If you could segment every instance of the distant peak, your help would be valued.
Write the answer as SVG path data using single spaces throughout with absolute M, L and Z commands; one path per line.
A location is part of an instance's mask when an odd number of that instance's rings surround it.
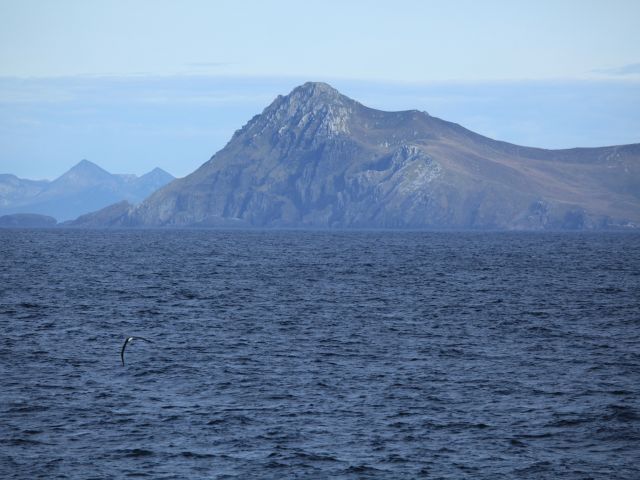
M 147 177 L 160 177 L 175 178 L 175 177 L 166 171 L 159 167 L 156 167 L 142 176 Z
M 80 170 L 78 169 L 85 170 L 89 169 L 94 170 L 99 170 L 104 171 L 101 167 L 94 163 L 85 159 L 83 159 L 70 169 L 71 170 Z
M 93 182 L 97 179 L 103 179 L 112 178 L 111 174 L 96 164 L 85 159 L 83 159 L 55 180 L 55 182 L 65 182 L 70 181 L 75 182 L 79 181 L 84 182 L 91 178 Z

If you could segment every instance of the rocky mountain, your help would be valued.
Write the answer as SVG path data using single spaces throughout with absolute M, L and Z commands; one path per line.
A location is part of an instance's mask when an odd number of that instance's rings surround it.
M 62 221 L 75 218 L 82 214 L 100 209 L 115 202 L 125 200 L 132 203 L 138 203 L 155 191 L 175 178 L 158 167 L 143 176 L 111 174 L 97 165 L 87 160 L 83 160 L 53 181 L 36 181 L 19 178 L 13 175 L 0 175 L 0 214 L 27 213 L 34 213 L 52 216 Z
M 158 190 L 138 206 L 120 205 L 110 217 L 107 212 L 84 216 L 76 225 L 155 226 L 215 226 L 325 228 L 505 229 L 522 230 L 624 228 L 640 227 L 640 144 L 608 147 L 552 150 L 524 147 L 494 140 L 419 111 L 386 112 L 368 108 L 323 83 L 307 83 L 280 97 L 235 133 L 227 145 L 193 173 Z

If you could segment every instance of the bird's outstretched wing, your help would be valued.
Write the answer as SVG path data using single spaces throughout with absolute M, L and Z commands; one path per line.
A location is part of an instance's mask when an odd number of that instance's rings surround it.
M 130 340 L 130 337 L 127 337 L 125 340 L 121 350 L 121 356 L 122 366 L 124 366 L 125 365 L 124 360 L 124 355 L 125 349 Z
M 150 340 L 143 337 L 136 336 L 134 337 L 127 337 L 125 340 L 121 350 L 121 359 L 123 367 L 125 365 L 124 358 L 124 354 L 127 344 L 134 340 L 142 340 L 149 343 L 153 343 L 154 342 Z

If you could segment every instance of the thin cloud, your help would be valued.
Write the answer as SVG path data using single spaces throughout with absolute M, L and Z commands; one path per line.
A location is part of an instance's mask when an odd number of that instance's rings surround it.
M 609 75 L 620 76 L 636 75 L 640 74 L 640 63 L 633 63 L 617 67 L 604 69 L 599 69 L 593 71 L 596 73 L 605 74 Z
M 228 66 L 237 65 L 237 63 L 233 62 L 191 62 L 186 64 L 186 66 L 191 67 L 203 68 L 218 67 L 224 67 Z

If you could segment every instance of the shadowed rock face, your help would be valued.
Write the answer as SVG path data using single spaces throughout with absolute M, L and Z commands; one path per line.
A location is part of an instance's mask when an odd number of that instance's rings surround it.
M 564 150 L 531 149 L 493 140 L 419 111 L 385 112 L 367 108 L 324 83 L 306 83 L 274 102 L 235 133 L 227 145 L 192 174 L 166 185 L 112 224 L 126 226 L 232 226 L 325 228 L 550 229 L 588 229 L 640 225 L 640 145 Z

